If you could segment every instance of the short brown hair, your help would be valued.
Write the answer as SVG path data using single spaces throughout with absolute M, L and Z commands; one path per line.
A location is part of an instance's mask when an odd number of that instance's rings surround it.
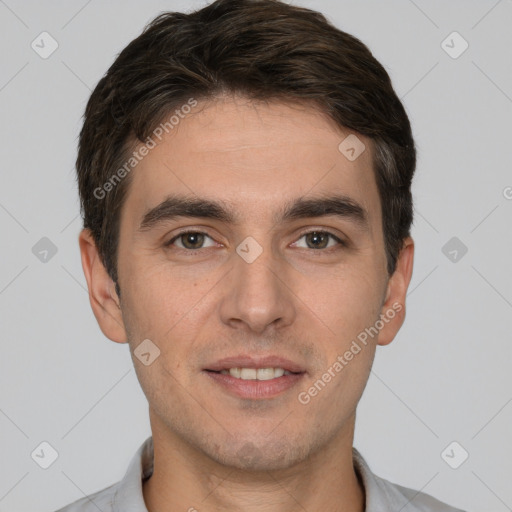
M 208 100 L 223 92 L 238 93 L 251 99 L 311 102 L 339 125 L 369 137 L 372 141 L 374 171 L 382 205 L 383 230 L 389 276 L 393 274 L 404 239 L 409 236 L 413 215 L 411 185 L 416 163 L 416 153 L 409 120 L 402 104 L 394 91 L 388 73 L 360 40 L 336 28 L 321 13 L 275 0 L 218 0 L 203 8 L 188 14 L 173 12 L 162 13 L 146 26 L 141 35 L 126 46 L 96 86 L 87 104 L 80 136 L 76 166 L 84 228 L 90 229 L 102 260 L 119 293 L 117 266 L 120 214 L 130 182 L 131 173 L 118 182 L 108 194 L 97 194 L 129 157 L 136 143 L 145 141 L 164 116 L 191 98 Z

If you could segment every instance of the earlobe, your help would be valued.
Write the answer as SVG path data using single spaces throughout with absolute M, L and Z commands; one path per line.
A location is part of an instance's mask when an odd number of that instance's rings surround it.
M 407 292 L 412 275 L 414 255 L 414 243 L 413 238 L 409 237 L 404 240 L 403 246 L 398 258 L 395 271 L 389 279 L 387 288 L 386 297 L 381 312 L 381 319 L 384 327 L 379 331 L 378 341 L 378 345 L 387 345 L 393 340 L 404 322 L 406 309 L 406 298 Z
M 120 343 L 126 343 L 127 339 L 121 312 L 119 299 L 115 290 L 115 284 L 108 274 L 102 262 L 90 229 L 84 229 L 80 232 L 79 239 L 79 243 L 83 268 L 88 287 L 90 303 L 98 324 L 104 335 L 113 341 Z

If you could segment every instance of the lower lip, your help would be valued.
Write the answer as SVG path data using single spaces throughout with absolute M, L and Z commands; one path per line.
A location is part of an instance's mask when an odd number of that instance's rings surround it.
M 245 380 L 236 378 L 225 374 L 208 371 L 204 371 L 208 376 L 223 387 L 228 391 L 238 397 L 249 399 L 265 399 L 274 397 L 288 390 L 294 386 L 302 379 L 305 374 L 303 373 L 286 375 L 265 381 L 259 380 Z

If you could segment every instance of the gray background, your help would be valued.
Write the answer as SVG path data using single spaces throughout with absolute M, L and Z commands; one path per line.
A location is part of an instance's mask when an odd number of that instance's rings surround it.
M 355 444 L 379 476 L 421 490 L 469 511 L 512 511 L 511 375 L 512 249 L 510 222 L 512 215 L 511 131 L 512 98 L 512 4 L 511 0 L 449 1 L 379 1 L 301 0 L 296 3 L 322 11 L 340 28 L 360 37 L 387 68 L 410 116 L 420 154 L 414 187 L 416 256 L 406 323 L 393 343 L 378 350 L 373 372 L 358 411 Z M 164 10 L 187 10 L 204 5 L 204 1 L 59 1 L 48 2 L 0 0 L 0 29 L 2 64 L 0 68 L 1 152 L 0 226 L 1 230 L 0 307 L 2 338 L 0 365 L 0 511 L 50 511 L 120 480 L 135 450 L 150 433 L 146 401 L 135 376 L 127 345 L 114 344 L 102 335 L 91 312 L 77 244 L 80 221 L 73 166 L 81 117 L 90 92 L 118 53 L 155 15 Z M 45 471 L 30 456 L 43 440 L 58 450 L 58 459 Z M 49 58 L 43 59 L 30 46 L 43 30 L 49 32 L 60 46 Z M 455 440 L 470 456 L 457 470 L 450 467 L 440 454 Z M 457 59 L 448 55 L 441 43 L 456 30 L 470 45 Z M 45 236 L 58 248 L 44 263 L 31 250 Z M 461 40 L 447 39 L 452 52 L 461 50 Z M 461 447 L 449 452 L 451 463 L 460 461 Z M 455 245 L 442 249 L 453 236 Z

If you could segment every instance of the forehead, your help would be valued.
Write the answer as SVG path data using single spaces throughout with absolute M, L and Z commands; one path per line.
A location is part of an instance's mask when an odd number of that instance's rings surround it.
M 367 138 L 338 127 L 334 121 L 312 106 L 278 102 L 257 103 L 244 98 L 224 97 L 215 101 L 201 102 L 189 113 L 175 118 L 171 128 L 169 124 L 163 134 L 151 136 L 156 145 L 141 160 L 134 170 L 123 214 L 135 222 L 150 208 L 162 201 L 170 194 L 194 195 L 203 198 L 224 200 L 238 210 L 240 218 L 256 214 L 274 218 L 281 205 L 302 197 L 338 194 L 351 198 L 363 206 L 375 220 L 379 220 L 380 203 L 372 166 L 371 143 Z M 362 152 L 355 160 L 352 153 L 346 151 L 350 146 Z M 343 142 L 350 135 L 349 144 Z

